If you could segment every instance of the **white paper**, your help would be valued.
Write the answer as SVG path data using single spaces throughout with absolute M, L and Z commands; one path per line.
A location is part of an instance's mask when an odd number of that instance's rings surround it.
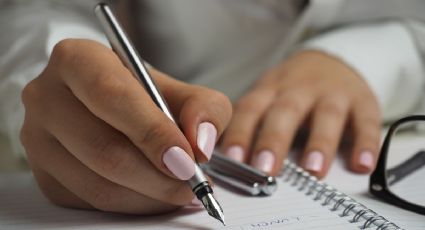
M 383 216 L 388 220 L 395 223 L 400 227 L 410 230 L 421 230 L 425 229 L 425 216 L 417 214 L 413 212 L 404 210 L 395 206 L 383 202 L 371 195 L 368 191 L 369 179 L 369 175 L 361 175 L 349 171 L 346 167 L 346 163 L 341 158 L 337 158 L 333 164 L 327 176 L 324 181 L 332 185 L 339 190 L 347 194 L 374 211 Z M 420 179 L 418 184 L 422 186 L 423 189 L 415 190 L 415 192 L 418 192 L 425 196 L 425 188 L 424 178 Z
M 215 191 L 218 199 L 223 206 L 227 227 L 222 226 L 221 223 L 209 216 L 201 207 L 188 207 L 170 214 L 151 217 L 130 216 L 92 211 L 85 211 L 68 209 L 55 206 L 49 203 L 43 196 L 29 173 L 14 174 L 0 174 L 0 229 L 100 229 L 104 230 L 115 229 L 231 229 L 245 230 L 280 229 L 290 230 L 295 229 L 299 230 L 306 229 L 359 229 L 362 223 L 350 223 L 351 216 L 343 218 L 339 216 L 342 210 L 331 212 L 329 206 L 322 206 L 320 202 L 316 201 L 310 196 L 306 196 L 304 192 L 299 192 L 281 179 L 278 179 L 278 190 L 272 197 L 250 197 L 216 186 Z M 400 209 L 377 200 L 367 192 L 368 181 L 369 175 L 360 176 L 344 169 L 342 160 L 338 159 L 332 167 L 326 181 L 334 187 L 349 195 L 401 227 L 414 230 L 425 229 L 425 217 L 411 212 Z
M 278 192 L 270 197 L 251 197 L 229 191 L 216 186 L 215 190 L 224 210 L 227 226 L 222 226 L 220 222 L 210 217 L 201 207 L 189 207 L 170 214 L 151 217 L 129 216 L 90 211 L 82 211 L 63 208 L 52 205 L 42 196 L 35 183 L 29 174 L 9 174 L 0 177 L 0 223 L 1 229 L 108 229 L 233 229 L 244 230 L 267 229 L 358 229 L 356 224 L 349 223 L 347 218 L 338 217 L 338 212 L 329 212 L 329 207 L 325 207 L 304 194 L 280 180 Z

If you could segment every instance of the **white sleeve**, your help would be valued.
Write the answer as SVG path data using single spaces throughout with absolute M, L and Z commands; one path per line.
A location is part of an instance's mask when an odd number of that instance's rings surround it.
M 407 114 L 415 111 L 424 93 L 424 68 L 419 47 L 406 22 L 391 21 L 389 22 L 383 22 L 348 26 L 325 33 L 309 40 L 303 45 L 302 49 L 312 49 L 322 51 L 338 58 L 344 62 L 364 78 L 378 98 L 379 103 L 385 121 L 393 120 Z
M 0 27 L 4 33 L 0 38 L 0 88 L 0 132 L 7 137 L 15 154 L 23 154 L 23 149 L 19 140 L 19 132 L 23 122 L 24 112 L 20 97 L 21 91 L 25 85 L 39 74 L 46 65 L 50 54 L 54 45 L 59 41 L 66 38 L 86 38 L 99 41 L 105 44 L 108 44 L 100 31 L 96 29 L 96 24 L 90 19 L 95 20 L 91 15 L 85 15 L 92 10 L 92 3 L 86 5 L 89 9 L 86 10 L 84 5 L 77 7 L 69 7 L 70 2 L 66 7 L 61 5 L 60 1 L 9 1 L 10 4 L 0 4 Z M 85 9 L 80 12 L 78 9 Z

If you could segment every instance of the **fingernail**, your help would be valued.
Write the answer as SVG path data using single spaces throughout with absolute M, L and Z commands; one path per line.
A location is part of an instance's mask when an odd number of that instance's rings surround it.
M 163 161 L 167 168 L 178 178 L 182 180 L 187 180 L 191 178 L 195 173 L 195 164 L 194 162 L 184 150 L 179 147 L 175 146 L 174 146 L 170 148 L 163 154 Z
M 275 160 L 275 156 L 274 155 L 271 151 L 267 150 L 262 150 L 258 155 L 254 163 L 254 167 L 264 172 L 270 173 L 272 171 Z
M 235 160 L 241 162 L 243 161 L 244 154 L 244 150 L 239 146 L 235 145 L 228 148 L 227 149 L 225 153 L 226 155 Z
M 362 151 L 359 158 L 359 163 L 360 165 L 369 169 L 373 169 L 374 165 L 374 159 L 373 154 L 369 151 Z
M 317 151 L 312 151 L 308 156 L 306 164 L 306 169 L 312 171 L 317 172 L 321 171 L 323 166 L 324 160 L 324 156 L 321 152 Z
M 192 205 L 199 206 L 203 205 L 201 201 L 195 196 L 194 197 L 191 202 Z
M 203 122 L 198 126 L 197 143 L 198 147 L 207 158 L 208 160 L 210 159 L 214 149 L 216 140 L 217 132 L 217 131 L 215 127 L 212 123 L 208 122 Z

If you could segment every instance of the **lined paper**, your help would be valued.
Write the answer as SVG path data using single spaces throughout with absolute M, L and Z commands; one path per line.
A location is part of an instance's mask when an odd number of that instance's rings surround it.
M 374 210 L 387 219 L 395 223 L 400 227 L 404 229 L 413 230 L 421 230 L 425 229 L 425 216 L 420 215 L 406 210 L 404 210 L 380 201 L 368 194 L 367 195 L 363 194 L 364 195 L 352 195 L 353 198 L 367 205 L 370 209 Z
M 369 179 L 369 175 L 361 175 L 351 172 L 345 168 L 345 161 L 340 155 L 332 165 L 327 177 L 325 178 L 325 182 L 329 183 L 339 190 L 349 195 L 369 208 L 377 212 L 378 214 L 383 216 L 390 221 L 396 223 L 399 227 L 410 230 L 421 230 L 425 229 L 425 216 L 414 213 L 385 203 L 372 196 L 368 191 Z M 420 197 L 424 197 L 425 183 L 415 183 L 415 186 L 419 186 L 419 188 L 412 188 L 412 193 L 417 193 Z M 419 178 L 418 181 L 422 182 L 424 178 Z
M 217 221 L 212 218 L 202 209 L 198 207 L 188 207 L 170 214 L 151 217 L 129 216 L 92 211 L 86 211 L 67 209 L 52 205 L 42 196 L 35 183 L 29 174 L 11 174 L 0 176 L 0 223 L 1 229 L 120 229 L 234 229 L 242 230 L 269 229 L 331 229 L 358 229 L 359 224 L 348 223 L 348 218 L 342 218 L 338 216 L 338 212 L 331 212 L 328 207 L 322 206 L 320 202 L 315 202 L 309 197 L 280 180 L 278 182 L 279 189 L 272 197 L 250 197 L 235 193 L 216 186 L 215 190 L 224 210 L 227 226 L 223 226 Z

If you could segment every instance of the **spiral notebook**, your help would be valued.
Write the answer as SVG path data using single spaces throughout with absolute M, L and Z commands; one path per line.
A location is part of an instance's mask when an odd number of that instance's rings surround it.
M 104 230 L 115 229 L 231 229 L 245 230 L 282 229 L 288 230 L 319 229 L 336 229 L 400 229 L 396 224 L 356 201 L 343 193 L 320 181 L 292 163 L 285 161 L 285 167 L 278 179 L 278 189 L 273 196 L 263 197 L 254 197 L 243 195 L 219 186 L 215 186 L 215 191 L 224 209 L 227 226 L 223 226 L 217 221 L 211 218 L 202 208 L 190 206 L 170 214 L 151 217 L 130 216 L 111 214 L 93 211 L 86 211 L 67 209 L 49 204 L 39 191 L 31 175 L 26 174 L 19 177 L 5 176 L 0 177 L 0 223 L 1 229 L 100 229 Z

